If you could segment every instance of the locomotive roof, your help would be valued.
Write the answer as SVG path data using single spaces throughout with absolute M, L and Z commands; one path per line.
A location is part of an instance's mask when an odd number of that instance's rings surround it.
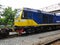
M 24 8 L 24 10 L 36 12 L 42 12 L 40 10 L 28 8 Z
M 51 13 L 50 13 L 40 10 L 28 8 L 24 8 L 24 10 L 29 11 L 41 13 L 48 14 L 50 14 L 55 15 Z

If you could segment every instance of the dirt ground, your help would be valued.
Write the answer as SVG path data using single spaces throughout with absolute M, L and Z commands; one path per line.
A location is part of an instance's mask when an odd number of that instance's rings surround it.
M 56 41 L 49 45 L 60 45 L 60 40 Z

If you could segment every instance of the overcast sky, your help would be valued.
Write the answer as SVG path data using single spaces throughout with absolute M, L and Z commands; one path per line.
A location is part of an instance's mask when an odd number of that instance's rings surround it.
M 60 3 L 60 0 L 0 0 L 0 4 L 3 5 L 12 7 L 13 9 L 18 8 L 27 7 L 37 9 L 43 8 L 47 6 L 49 6 L 55 4 Z

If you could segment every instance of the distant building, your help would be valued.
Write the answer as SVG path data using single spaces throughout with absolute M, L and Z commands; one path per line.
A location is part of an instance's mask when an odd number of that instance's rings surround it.
M 58 14 L 59 13 L 60 15 L 60 3 L 57 4 L 53 5 L 50 5 L 50 6 L 40 9 L 42 10 L 50 13 L 54 13 Z

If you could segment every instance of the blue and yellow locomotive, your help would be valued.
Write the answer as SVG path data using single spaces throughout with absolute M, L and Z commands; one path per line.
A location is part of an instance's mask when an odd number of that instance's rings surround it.
M 46 13 L 46 12 L 34 9 L 27 8 L 23 8 L 20 12 L 19 11 L 15 17 L 14 22 L 14 24 L 15 30 L 19 32 L 21 35 L 23 32 L 30 33 L 39 32 L 44 31 L 48 31 L 53 30 L 60 29 L 60 16 L 55 15 L 57 14 Z

